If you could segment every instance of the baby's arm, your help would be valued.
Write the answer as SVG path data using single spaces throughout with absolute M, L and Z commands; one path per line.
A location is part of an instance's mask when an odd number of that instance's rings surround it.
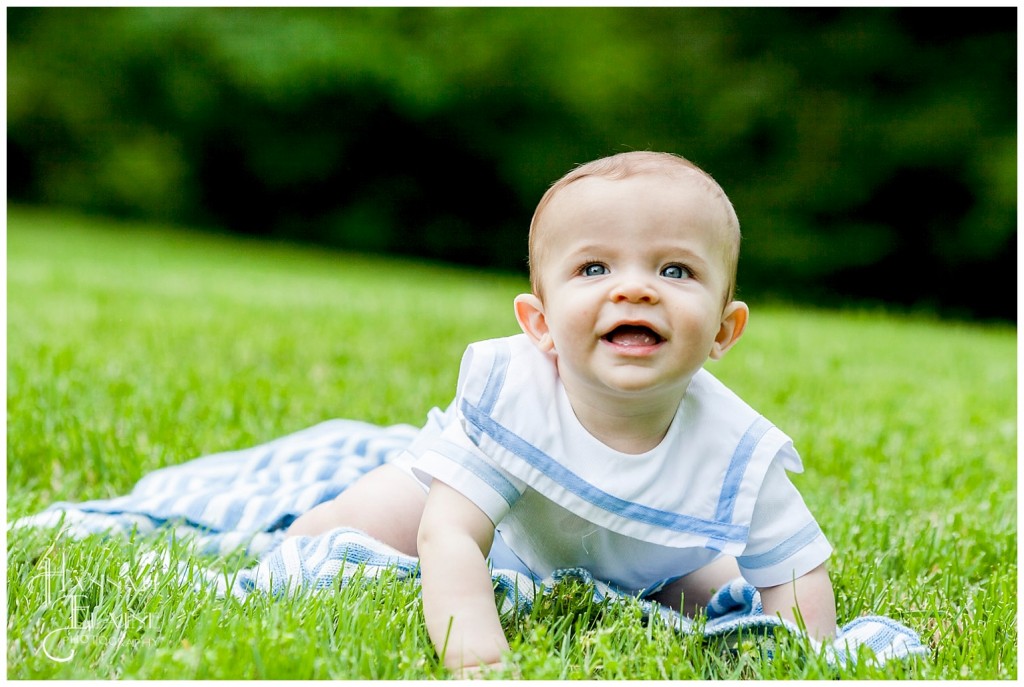
M 428 632 L 439 654 L 443 653 L 445 665 L 461 677 L 463 670 L 500 663 L 503 652 L 509 649 L 497 612 L 492 579 L 485 560 L 485 552 L 489 551 L 494 536 L 494 524 L 480 509 L 463 495 L 435 478 L 430 488 L 418 534 L 418 550 L 420 558 L 423 606 Z
M 809 635 L 819 641 L 832 638 L 836 630 L 836 614 L 834 594 L 828 573 L 824 565 L 818 567 L 789 583 L 759 589 L 764 613 L 771 616 L 780 615 L 785 619 L 796 622 L 798 612 Z

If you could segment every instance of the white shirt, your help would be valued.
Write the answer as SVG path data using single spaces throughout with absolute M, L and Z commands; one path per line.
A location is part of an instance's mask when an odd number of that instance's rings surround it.
M 615 451 L 594 438 L 577 420 L 558 377 L 553 358 L 537 350 L 524 335 L 471 344 L 463 359 L 455 402 L 443 414 L 436 411 L 409 451 L 414 459 L 412 471 L 424 484 L 438 478 L 470 499 L 493 521 L 503 541 L 532 573 L 542 579 L 558 568 L 584 566 L 596 577 L 630 591 L 645 593 L 707 564 L 723 553 L 736 556 L 743 576 L 756 587 L 783 584 L 812 570 L 829 557 L 832 549 L 785 473 L 803 469 L 790 439 L 703 369 L 694 377 L 665 438 L 652 450 L 636 456 Z

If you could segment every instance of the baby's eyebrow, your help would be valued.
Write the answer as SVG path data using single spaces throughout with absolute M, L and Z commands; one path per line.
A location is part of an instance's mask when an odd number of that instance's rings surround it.
M 674 245 L 659 246 L 655 245 L 651 249 L 667 259 L 677 259 L 702 264 L 706 264 L 707 260 L 701 253 L 686 247 L 681 247 Z
M 699 265 L 705 265 L 708 261 L 706 257 L 702 255 L 690 252 L 686 252 L 685 255 L 687 261 L 691 263 L 695 263 Z
M 567 256 L 573 256 L 613 252 L 613 250 L 606 245 L 594 243 L 589 243 L 578 246 L 574 246 L 564 253 Z

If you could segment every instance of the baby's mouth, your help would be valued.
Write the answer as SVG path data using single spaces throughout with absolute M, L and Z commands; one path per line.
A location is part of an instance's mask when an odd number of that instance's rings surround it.
M 620 346 L 653 346 L 661 343 L 664 339 L 659 334 L 648 327 L 640 325 L 620 325 L 601 338 L 611 343 Z

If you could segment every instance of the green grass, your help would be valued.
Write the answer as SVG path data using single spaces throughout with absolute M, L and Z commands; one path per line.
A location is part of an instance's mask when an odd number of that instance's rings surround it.
M 418 424 L 430 407 L 450 401 L 462 350 L 473 340 L 516 333 L 511 302 L 526 280 L 395 259 L 370 258 L 150 226 L 137 226 L 14 207 L 8 213 L 7 518 L 39 511 L 56 500 L 77 501 L 123 494 L 146 472 L 208 453 L 250 446 L 333 417 Z M 781 637 L 774 661 L 762 658 L 763 643 L 745 639 L 735 650 L 675 633 L 660 623 L 642 623 L 635 605 L 596 607 L 570 588 L 539 605 L 530 616 L 506 619 L 512 650 L 524 678 L 824 678 L 1013 679 L 1017 675 L 1016 412 L 1016 330 L 870 312 L 827 312 L 765 306 L 751 293 L 752 319 L 745 339 L 712 371 L 795 438 L 807 471 L 794 479 L 836 549 L 831 565 L 841 624 L 863 614 L 887 615 L 917 629 L 933 651 L 927 660 L 833 671 L 798 643 Z M 275 600 L 254 597 L 246 604 L 180 589 L 165 575 L 143 589 L 131 575 L 144 551 L 179 547 L 167 541 L 89 539 L 55 543 L 51 533 L 19 530 L 7 534 L 8 677 L 23 678 L 443 678 L 424 628 L 414 586 L 391 579 L 330 593 Z M 197 564 L 230 567 L 235 560 L 198 559 Z

